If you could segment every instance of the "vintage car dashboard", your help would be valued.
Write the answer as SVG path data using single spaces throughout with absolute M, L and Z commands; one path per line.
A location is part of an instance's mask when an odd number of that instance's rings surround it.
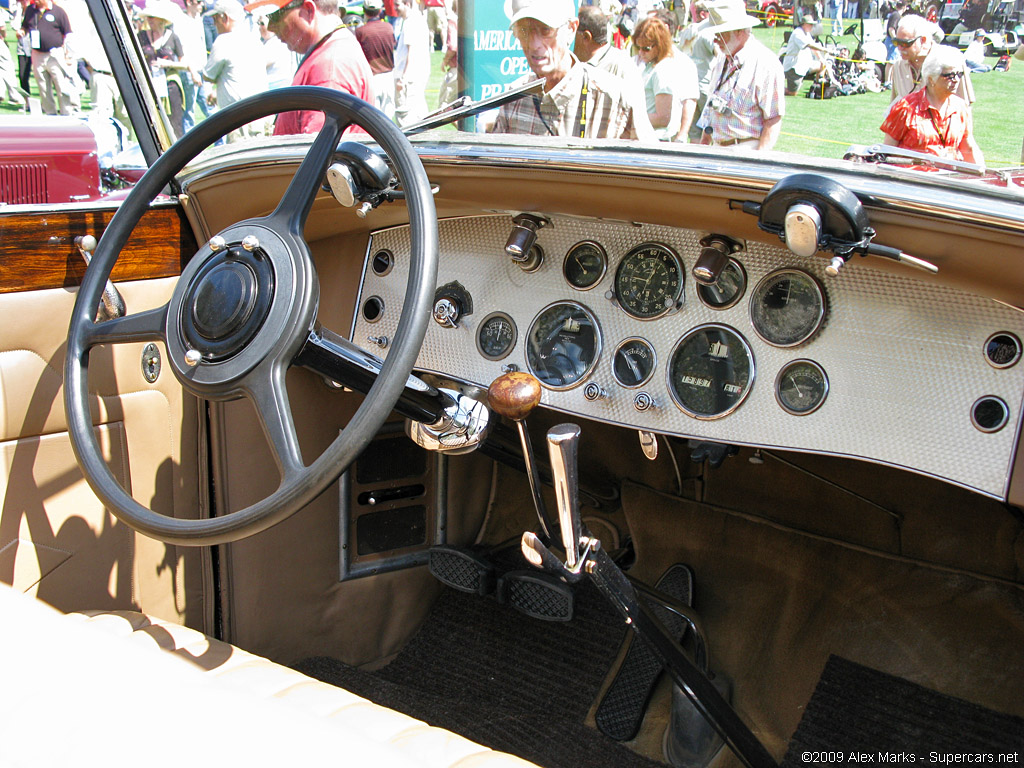
M 632 222 L 537 214 L 545 220 L 528 260 L 517 264 L 505 251 L 513 213 L 445 219 L 439 222 L 440 259 L 434 317 L 418 359 L 417 369 L 484 386 L 512 367 L 534 373 L 543 385 L 542 405 L 565 413 L 653 432 L 727 443 L 859 457 L 934 476 L 997 498 L 1006 498 L 1022 408 L 1024 315 L 1016 309 L 930 281 L 907 268 L 907 275 L 873 269 L 869 260 L 855 259 L 834 277 L 826 276 L 824 257 L 800 259 L 780 245 L 733 241 L 735 251 L 714 286 L 699 285 L 690 274 L 707 237 L 713 233 Z M 393 227 L 371 234 L 351 340 L 385 358 L 402 308 L 410 249 L 408 227 Z

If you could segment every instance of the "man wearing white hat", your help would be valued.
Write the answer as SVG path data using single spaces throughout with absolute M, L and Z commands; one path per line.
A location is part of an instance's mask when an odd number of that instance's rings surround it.
M 205 14 L 212 16 L 218 33 L 202 71 L 202 78 L 216 84 L 216 100 L 220 108 L 265 91 L 268 86 L 265 57 L 262 46 L 255 35 L 251 33 L 245 21 L 245 12 L 237 0 L 217 0 L 213 8 Z M 260 120 L 228 135 L 229 142 L 250 136 L 256 136 L 265 134 L 265 122 Z
M 656 141 L 643 104 L 634 97 L 625 80 L 600 69 L 583 64 L 570 50 L 578 24 L 574 0 L 522 0 L 513 4 L 514 12 L 510 26 L 523 51 L 534 76 L 545 79 L 543 96 L 526 97 L 502 106 L 491 130 L 496 133 L 567 136 L 586 138 L 638 138 L 645 141 Z M 527 82 L 528 76 L 519 82 Z
M 709 74 L 709 96 L 698 123 L 703 133 L 702 143 L 746 149 L 770 150 L 777 142 L 784 113 L 784 73 L 778 58 L 752 35 L 751 29 L 761 22 L 747 14 L 743 0 L 724 0 L 708 7 L 718 50 Z

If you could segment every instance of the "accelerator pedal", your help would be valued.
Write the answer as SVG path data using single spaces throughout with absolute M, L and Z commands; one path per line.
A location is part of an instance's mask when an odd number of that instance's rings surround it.
M 617 741 L 627 741 L 633 739 L 639 731 L 647 704 L 662 667 L 657 658 L 639 638 L 634 635 L 626 656 L 597 710 L 595 717 L 598 729 L 607 736 Z M 691 569 L 683 564 L 675 564 L 666 571 L 656 585 L 656 589 L 687 605 L 692 605 L 693 578 Z M 683 619 L 661 606 L 652 603 L 655 613 L 672 635 L 681 639 L 688 627 Z
M 432 575 L 444 584 L 460 591 L 483 596 L 495 591 L 496 579 L 493 567 L 488 559 L 468 549 L 446 546 L 434 546 L 429 551 L 429 570 Z

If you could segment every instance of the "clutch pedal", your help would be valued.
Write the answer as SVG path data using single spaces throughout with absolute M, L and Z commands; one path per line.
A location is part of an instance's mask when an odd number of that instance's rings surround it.
M 488 559 L 470 550 L 447 546 L 431 547 L 429 554 L 429 570 L 432 575 L 444 584 L 458 590 L 472 594 L 487 595 L 494 591 L 496 582 L 493 566 Z

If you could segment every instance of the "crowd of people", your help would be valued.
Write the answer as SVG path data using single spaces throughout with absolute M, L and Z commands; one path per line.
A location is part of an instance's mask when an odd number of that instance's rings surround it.
M 820 43 L 821 7 L 799 6 L 782 60 L 751 33 L 762 21 L 749 13 L 743 0 L 702 0 L 666 2 L 598 0 L 534 0 L 511 0 L 510 30 L 521 47 L 530 71 L 522 80 L 544 79 L 543 93 L 506 104 L 483 125 L 490 132 L 693 143 L 748 150 L 771 150 L 779 138 L 787 97 L 795 95 L 804 79 L 829 70 L 828 52 Z M 441 104 L 453 97 L 458 77 L 456 0 L 364 0 L 362 23 L 350 30 L 334 0 L 214 0 L 146 0 L 136 11 L 137 34 L 154 83 L 176 136 L 184 135 L 198 116 L 268 89 L 294 85 L 318 85 L 342 90 L 373 103 L 403 127 L 421 121 L 429 111 L 426 96 L 432 49 L 444 51 Z M 955 48 L 942 44 L 936 25 L 906 11 L 905 0 L 897 0 L 886 20 L 891 57 L 887 78 L 893 100 L 879 121 L 884 143 L 981 164 L 984 156 L 973 137 L 971 108 L 974 97 L 969 71 L 982 71 Z M 85 0 L 18 0 L 20 13 L 9 23 L 18 36 L 18 77 L 6 67 L 7 98 L 28 103 L 28 75 L 35 77 L 44 114 L 72 114 L 81 106 L 76 78 L 91 89 L 93 106 L 118 115 L 118 98 L 101 45 L 79 33 Z M 269 133 L 276 135 L 314 132 L 324 123 L 321 112 L 292 112 L 234 131 L 228 141 Z
M 689 7 L 685 25 L 679 23 L 678 3 L 659 3 L 635 15 L 631 30 L 622 17 L 636 6 L 637 0 L 624 7 L 613 0 L 586 0 L 577 13 L 573 0 L 515 0 L 511 29 L 523 50 L 533 77 L 545 79 L 544 93 L 503 107 L 490 128 L 492 132 L 690 142 L 756 151 L 772 149 L 780 134 L 787 96 L 796 96 L 804 79 L 830 72 L 830 51 L 817 41 L 823 30 L 820 3 L 796 7 L 794 25 L 781 60 L 751 33 L 762 21 L 749 13 L 743 0 L 696 0 Z M 905 0 L 898 0 L 887 20 L 890 27 L 892 57 L 886 72 L 892 100 L 878 120 L 883 144 L 984 165 L 983 155 L 973 136 L 971 105 L 974 97 L 969 71 L 984 71 L 957 49 L 941 43 L 943 36 L 937 25 L 907 12 Z M 831 13 L 840 14 L 836 3 L 830 3 Z
M 245 5 L 237 0 L 141 0 L 132 7 L 136 32 L 156 92 L 176 138 L 182 136 L 203 115 L 269 89 L 297 85 L 316 85 L 342 90 L 373 103 L 403 126 L 423 120 L 428 111 L 426 90 L 431 68 L 431 49 L 443 51 L 448 96 L 455 91 L 457 20 L 456 0 L 364 0 L 362 11 L 365 22 L 350 30 L 337 0 L 255 0 Z M 2 22 L 17 35 L 18 64 L 0 55 L 0 74 L 8 99 L 27 111 L 31 109 L 29 77 L 34 77 L 39 96 L 38 110 L 47 115 L 80 113 L 83 93 L 90 91 L 92 110 L 128 123 L 109 65 L 83 0 L 16 0 L 16 8 Z M 258 121 L 228 135 L 228 141 L 270 133 L 277 135 L 313 132 L 323 126 L 323 114 L 314 111 L 284 113 L 272 121 Z

